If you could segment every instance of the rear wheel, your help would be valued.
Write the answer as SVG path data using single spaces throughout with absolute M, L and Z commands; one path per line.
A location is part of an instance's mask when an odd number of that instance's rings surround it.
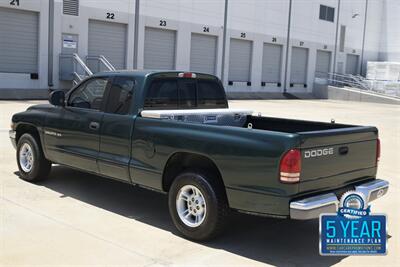
M 222 232 L 229 209 L 226 199 L 225 193 L 222 186 L 215 182 L 212 182 L 211 178 L 200 173 L 189 172 L 178 175 L 172 184 L 169 193 L 169 211 L 176 228 L 186 237 L 193 240 L 202 241 L 212 239 Z
M 31 182 L 36 182 L 47 178 L 51 168 L 51 163 L 44 156 L 43 152 L 36 139 L 30 134 L 27 133 L 22 135 L 18 141 L 17 148 L 17 162 L 20 173 L 20 177 L 24 180 Z

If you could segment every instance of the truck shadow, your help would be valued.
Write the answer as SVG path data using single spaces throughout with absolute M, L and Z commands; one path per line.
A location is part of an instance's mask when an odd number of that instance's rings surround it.
M 215 241 L 207 242 L 202 245 L 227 251 L 250 259 L 269 264 L 283 266 L 302 265 L 330 266 L 341 261 L 345 257 L 324 257 L 319 255 L 318 221 L 295 221 L 265 218 L 236 213 L 230 216 L 225 234 Z M 123 216 L 134 219 L 170 232 L 179 236 L 173 225 L 168 213 L 167 196 L 151 191 L 108 179 L 60 166 L 53 166 L 50 179 L 38 184 L 63 195 L 60 197 L 70 197 Z

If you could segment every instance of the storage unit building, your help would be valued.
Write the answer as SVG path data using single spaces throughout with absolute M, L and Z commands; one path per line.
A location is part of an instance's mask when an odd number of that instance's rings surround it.
M 18 10 L 0 7 L 0 72 L 11 73 L 38 73 L 38 57 L 39 21 L 39 14 L 38 12 Z
M 145 28 L 144 51 L 144 69 L 171 70 L 175 69 L 176 37 L 176 31 L 168 30 L 147 27 Z
M 241 40 L 232 38 L 230 41 L 229 65 L 229 71 L 228 80 L 231 82 L 250 82 L 250 76 L 252 52 L 252 41 L 245 40 Z
M 272 44 L 268 43 L 264 43 L 263 47 L 262 70 L 262 83 L 275 83 L 280 85 L 281 81 L 281 77 L 282 55 L 282 45 Z
M 328 51 L 317 50 L 316 61 L 316 65 L 315 76 L 318 78 L 328 78 L 328 73 L 330 72 L 331 58 L 331 53 L 332 52 Z
M 294 47 L 292 47 L 291 67 L 290 72 L 290 84 L 291 86 L 298 85 L 302 85 L 306 86 L 307 84 L 307 78 L 308 56 L 308 48 Z
M 358 74 L 358 69 L 359 57 L 358 55 L 348 54 L 347 53 L 346 60 L 346 74 L 351 74 L 355 75 Z
M 215 36 L 206 35 L 202 34 L 192 33 L 191 36 L 190 64 L 190 70 L 194 72 L 199 72 L 212 74 L 216 73 L 217 49 L 217 37 Z
M 102 55 L 117 69 L 126 69 L 126 55 L 127 33 L 127 24 L 107 22 L 96 20 L 89 20 L 88 41 L 88 56 L 98 56 Z M 91 70 L 98 71 L 102 69 L 99 69 L 98 61 L 94 60 L 89 60 L 88 62 Z

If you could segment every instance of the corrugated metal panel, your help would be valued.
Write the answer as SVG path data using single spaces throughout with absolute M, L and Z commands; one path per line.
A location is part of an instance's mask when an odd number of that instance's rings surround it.
M 175 69 L 176 31 L 159 29 L 147 27 L 145 29 L 144 52 L 144 69 L 171 70 Z
M 328 78 L 328 73 L 330 72 L 331 52 L 327 51 L 325 51 L 317 50 L 316 63 L 316 72 L 315 76 L 319 78 Z
M 79 0 L 63 0 L 63 14 L 70 15 L 78 16 L 79 14 Z
M 308 55 L 308 48 L 292 47 L 291 68 L 291 74 L 290 83 L 295 84 L 306 84 L 307 78 Z
M 212 36 L 201 34 L 192 33 L 191 40 L 191 46 L 190 67 L 191 71 L 204 73 L 215 74 L 216 70 L 217 45 L 217 36 Z
M 279 83 L 281 80 L 281 75 L 282 53 L 282 45 L 264 43 L 263 49 L 262 70 L 262 80 L 263 82 L 272 83 Z
M 126 54 L 127 32 L 127 24 L 116 23 L 94 20 L 89 20 L 88 47 L 88 56 L 97 56 L 101 55 L 105 56 L 110 63 L 117 69 L 126 69 Z M 89 62 L 89 67 L 95 71 L 100 71 L 94 65 L 93 67 L 93 62 Z
M 252 53 L 252 42 L 247 40 L 241 40 L 232 38 L 230 43 L 229 74 L 229 81 L 244 82 L 249 82 L 250 80 L 251 59 Z
M 347 54 L 346 59 L 346 74 L 354 74 L 352 75 L 358 74 L 358 63 L 359 59 L 358 55 Z
M 38 73 L 38 28 L 39 14 L 35 12 L 17 10 L 5 8 L 0 8 L 0 72 L 19 73 Z

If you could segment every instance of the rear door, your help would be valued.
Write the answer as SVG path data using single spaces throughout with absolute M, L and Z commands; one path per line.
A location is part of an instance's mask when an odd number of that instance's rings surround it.
M 129 171 L 130 152 L 131 142 L 136 115 L 132 115 L 132 110 L 134 98 L 135 80 L 133 77 L 114 77 L 106 98 L 107 100 L 100 131 L 100 145 L 98 161 L 99 170 L 101 174 L 128 182 L 130 182 Z
M 322 78 L 326 79 L 329 77 L 331 58 L 331 52 L 327 51 L 317 50 L 316 63 L 316 67 L 315 76 L 318 78 Z
M 54 107 L 54 109 L 46 118 L 46 125 L 44 133 L 46 145 L 49 157 L 52 161 L 92 172 L 98 173 L 97 160 L 99 151 L 100 127 L 103 116 L 103 101 L 105 92 L 108 85 L 108 77 L 94 77 L 81 84 L 70 93 L 65 107 Z
M 308 50 L 307 48 L 297 47 L 293 47 L 292 50 L 291 68 L 290 79 L 290 86 L 292 87 L 296 85 L 306 86 L 307 82 L 307 78 L 308 58 Z
M 88 37 L 88 57 L 87 62 L 90 68 L 93 72 L 97 72 L 105 70 L 103 66 L 101 66 L 96 58 L 101 55 L 105 56 L 108 61 L 117 69 L 125 69 L 126 65 L 126 54 L 127 32 L 127 25 L 121 23 L 109 22 L 94 20 L 89 20 Z
M 376 173 L 377 134 L 376 127 L 358 127 L 356 128 L 327 130 L 316 132 L 300 133 L 303 140 L 301 145 L 302 159 L 302 170 L 300 180 L 300 191 L 305 191 L 320 188 L 318 189 L 341 186 L 359 179 L 373 178 Z
M 0 73 L 38 73 L 38 61 L 39 39 L 39 13 L 37 12 L 26 11 L 0 7 Z M 5 5 L 5 1 L 2 1 L 2 5 Z
M 171 30 L 159 29 L 149 27 L 145 27 L 144 48 L 144 69 L 170 70 L 175 69 L 176 38 L 177 34 L 176 31 Z
M 194 72 L 198 72 L 211 74 L 215 74 L 216 70 L 217 54 L 217 37 L 215 36 L 206 35 L 202 34 L 192 33 L 191 39 L 190 62 L 190 70 Z

